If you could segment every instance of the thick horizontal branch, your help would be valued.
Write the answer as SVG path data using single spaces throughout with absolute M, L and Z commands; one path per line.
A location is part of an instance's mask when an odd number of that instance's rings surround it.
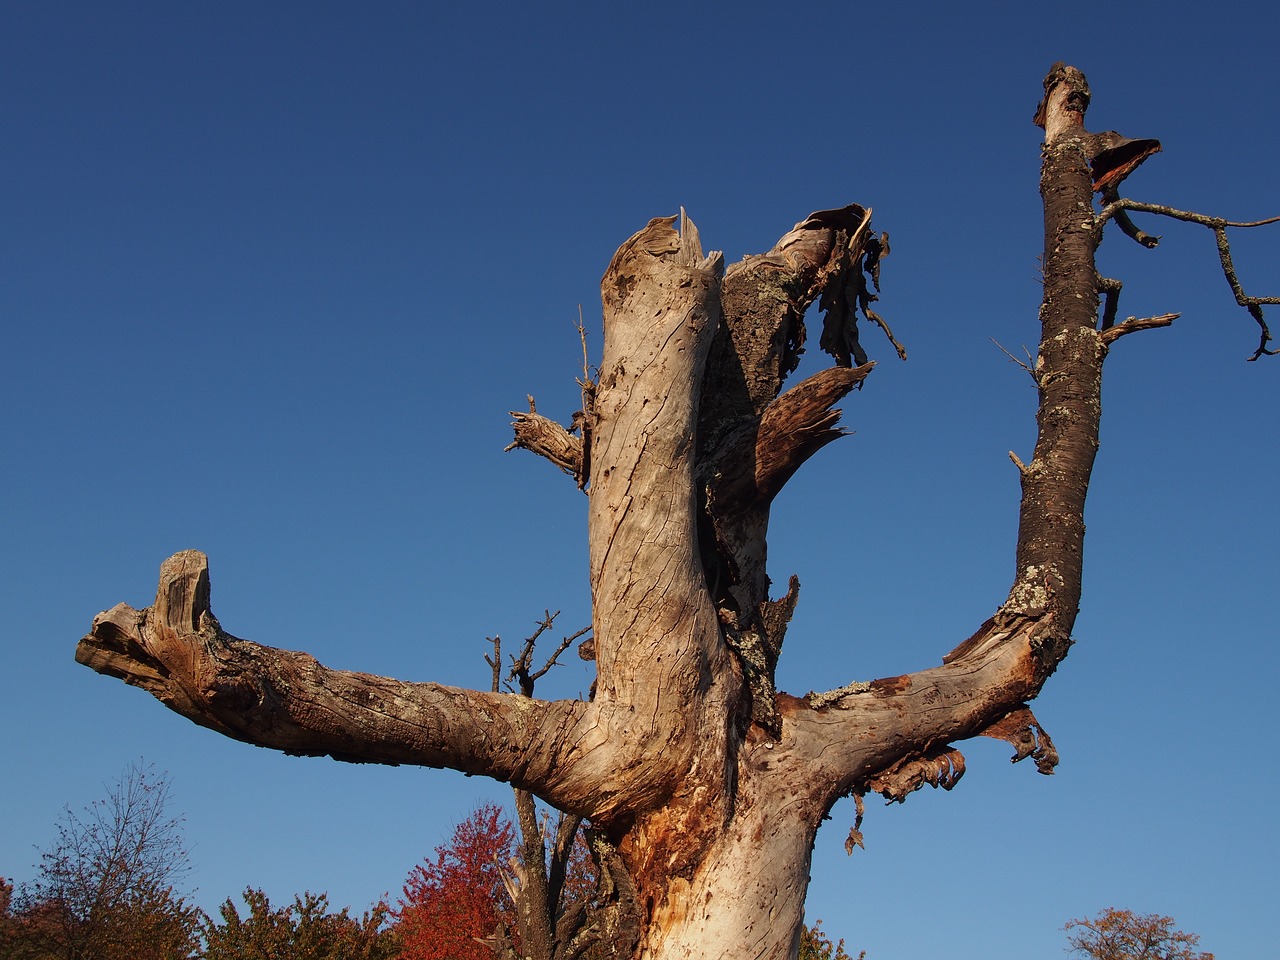
M 541 702 L 514 695 L 484 693 L 430 683 L 411 683 L 367 674 L 327 669 L 309 655 L 260 645 L 228 635 L 211 612 L 207 559 L 199 551 L 184 551 L 163 562 L 155 605 L 142 611 L 121 604 L 95 617 L 91 631 L 79 643 L 75 659 L 99 672 L 145 689 L 170 708 L 198 724 L 238 740 L 298 755 L 329 755 L 338 760 L 447 768 L 545 787 L 546 766 L 556 752 L 544 740 L 587 708 L 587 704 Z

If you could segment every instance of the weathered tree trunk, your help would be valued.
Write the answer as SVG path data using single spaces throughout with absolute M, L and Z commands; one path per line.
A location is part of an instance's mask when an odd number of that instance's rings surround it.
M 99 616 L 76 654 L 82 663 L 145 688 L 184 716 L 229 736 L 291 752 L 365 761 L 450 767 L 510 782 L 592 822 L 605 852 L 626 870 L 614 887 L 613 945 L 618 956 L 782 959 L 795 956 L 815 830 L 837 798 L 876 792 L 897 800 L 925 784 L 950 787 L 964 770 L 955 742 L 983 734 L 1007 740 L 1048 774 L 1057 754 L 1026 706 L 1067 653 L 1080 595 L 1084 501 L 1098 440 L 1101 373 L 1109 342 L 1138 326 L 1099 324 L 1095 252 L 1104 220 L 1095 216 L 1091 194 L 1114 186 L 1159 144 L 1085 132 L 1082 122 L 1089 90 L 1078 70 L 1055 65 L 1037 119 L 1044 128 L 1045 282 L 1040 353 L 1032 372 L 1039 389 L 1038 440 L 1030 463 L 1018 462 L 1023 490 L 1014 584 L 995 615 L 931 669 L 798 698 L 775 691 L 774 672 L 799 585 L 771 600 L 765 553 L 770 504 L 791 474 L 840 433 L 835 404 L 872 371 L 858 338 L 858 319 L 884 324 L 870 309 L 887 241 L 871 232 L 870 211 L 856 205 L 813 214 L 782 237 L 771 251 L 725 269 L 720 254 L 704 255 L 696 229 L 685 217 L 653 220 L 619 249 L 603 278 L 604 350 L 598 382 L 584 386 L 584 408 L 571 431 L 533 412 L 516 415 L 516 441 L 574 474 L 588 490 L 590 569 L 597 685 L 591 702 L 552 702 L 328 670 L 306 655 L 259 646 L 227 635 L 210 612 L 206 559 L 194 550 L 165 561 L 156 605 L 141 612 L 122 605 Z M 821 344 L 837 361 L 783 394 L 805 340 L 804 312 L 819 297 L 827 315 Z

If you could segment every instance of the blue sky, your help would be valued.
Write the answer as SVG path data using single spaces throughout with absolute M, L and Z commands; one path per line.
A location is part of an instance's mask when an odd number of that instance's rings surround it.
M 804 584 L 779 677 L 792 693 L 931 666 L 998 606 L 1012 577 L 1017 481 L 1006 452 L 1030 453 L 1035 396 L 1028 377 L 993 345 L 1034 346 L 1039 290 L 1038 130 L 1030 123 L 1048 65 L 1062 58 L 1087 72 L 1095 96 L 1089 126 L 1162 139 L 1165 149 L 1126 184 L 1130 196 L 1245 220 L 1278 214 L 1277 12 L 1265 4 L 1124 3 L 1097 11 L 1046 4 L 595 4 L 47 3 L 0 9 L 3 204 L 0 513 L 1 874 L 25 880 L 63 805 L 83 806 L 140 756 L 169 772 L 192 850 L 199 901 L 209 908 L 251 883 L 282 899 L 307 888 L 360 908 L 391 890 L 473 805 L 506 789 L 451 773 L 282 757 L 196 728 L 143 694 L 73 664 L 73 648 L 95 613 L 119 602 L 150 604 L 161 560 L 191 546 L 210 554 L 215 612 L 233 634 L 310 652 L 332 666 L 484 687 L 486 636 L 522 637 L 549 606 L 569 633 L 588 622 L 583 497 L 555 470 L 527 453 L 505 453 L 509 412 L 534 393 L 543 412 L 566 419 L 575 407 L 580 304 L 598 357 L 598 279 L 616 247 L 649 219 L 684 207 L 729 262 L 762 250 L 810 211 L 858 201 L 892 237 L 880 306 L 911 354 L 904 365 L 868 336 L 878 369 L 844 409 L 855 436 L 823 451 L 784 491 L 774 512 L 770 573 Z M 1223 957 L 1272 949 L 1278 771 L 1270 755 L 1277 674 L 1275 489 L 1280 359 L 1247 365 L 1256 329 L 1230 299 L 1207 230 L 1160 222 L 1157 252 L 1111 237 L 1100 262 L 1125 283 L 1120 316 L 1182 312 L 1174 327 L 1120 340 L 1108 363 L 1102 448 L 1089 503 L 1085 589 L 1076 647 L 1035 707 L 1064 757 L 1054 778 L 1008 763 L 1007 744 L 968 744 L 969 773 L 952 793 L 918 792 L 901 808 L 868 803 L 865 852 L 844 856 L 850 802 L 818 836 L 808 914 L 875 960 L 933 955 L 998 960 L 1056 955 L 1065 920 L 1112 905 L 1172 915 Z M 1249 292 L 1280 294 L 1280 228 L 1238 237 L 1236 262 Z M 575 657 L 542 688 L 559 697 L 585 692 L 591 676 Z M 814 346 L 800 373 L 825 364 Z

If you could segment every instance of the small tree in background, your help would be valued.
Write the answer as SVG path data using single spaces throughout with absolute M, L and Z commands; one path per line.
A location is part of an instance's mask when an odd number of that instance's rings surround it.
M 128 769 L 102 800 L 96 800 L 78 815 L 67 808 L 57 827 L 57 841 L 42 854 L 37 879 L 16 891 L 12 916 L 5 919 L 11 956 L 34 956 L 86 960 L 183 960 L 196 951 L 199 910 L 187 904 L 177 889 L 191 869 L 180 830 L 184 818 L 170 814 L 170 789 L 165 775 L 135 764 Z
M 843 938 L 834 944 L 821 929 L 822 920 L 816 920 L 812 926 L 806 925 L 802 926 L 797 960 L 853 960 L 845 949 Z M 866 954 L 865 950 L 858 955 L 857 960 L 865 960 Z
M 500 925 L 511 921 L 499 865 L 517 854 L 513 826 L 496 804 L 486 803 L 457 825 L 450 841 L 435 848 L 435 858 L 416 866 L 407 878 L 396 914 L 403 960 L 490 960 L 493 954 L 487 943 Z
M 1214 954 L 1195 950 L 1201 937 L 1175 929 L 1173 918 L 1156 915 L 1138 915 L 1129 910 L 1106 908 L 1095 918 L 1073 919 L 1064 926 L 1072 953 L 1091 960 L 1214 960 Z
M 330 911 L 327 895 L 308 892 L 296 897 L 291 907 L 273 907 L 265 892 L 249 887 L 242 896 L 249 912 L 243 919 L 230 897 L 220 906 L 221 923 L 205 917 L 201 928 L 206 944 L 201 960 L 390 960 L 398 955 L 398 938 L 393 930 L 383 929 L 390 912 L 386 904 L 380 903 L 357 920 L 345 908 L 335 913 Z

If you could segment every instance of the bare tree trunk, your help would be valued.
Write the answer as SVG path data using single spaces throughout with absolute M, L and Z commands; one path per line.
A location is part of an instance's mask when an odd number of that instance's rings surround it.
M 802 463 L 840 434 L 836 404 L 873 371 L 859 338 L 859 322 L 888 327 L 872 309 L 888 238 L 871 232 L 870 211 L 857 205 L 810 215 L 767 252 L 725 269 L 720 254 L 704 255 L 697 230 L 685 216 L 653 220 L 619 249 L 603 278 L 604 350 L 598 382 L 584 384 L 584 409 L 569 430 L 531 411 L 516 415 L 516 442 L 572 473 L 588 491 L 590 565 L 597 686 L 591 702 L 545 701 L 328 670 L 305 655 L 260 646 L 226 635 L 210 611 L 206 559 L 194 550 L 165 561 L 155 606 L 141 612 L 121 605 L 99 616 L 76 654 L 81 663 L 145 688 L 177 712 L 229 736 L 276 749 L 362 761 L 450 767 L 509 782 L 595 824 L 604 853 L 618 866 L 610 928 L 617 956 L 787 959 L 796 955 L 814 833 L 837 798 L 876 792 L 898 801 L 922 785 L 950 787 L 965 770 L 955 743 L 977 735 L 998 736 L 1049 774 L 1057 753 L 1027 706 L 1066 655 L 1080 598 L 1085 497 L 1098 442 L 1101 374 L 1109 344 L 1126 333 L 1168 323 L 1172 316 L 1112 325 L 1113 301 L 1101 324 L 1094 254 L 1105 223 L 1127 209 L 1115 188 L 1159 143 L 1084 131 L 1088 89 L 1081 73 L 1058 63 L 1048 76 L 1037 122 L 1046 130 L 1041 184 L 1046 212 L 1041 348 L 1032 373 L 1039 389 L 1038 438 L 1031 462 L 1021 463 L 1022 497 L 1014 582 L 998 612 L 932 668 L 797 698 L 775 691 L 774 672 L 800 585 L 770 598 L 766 543 L 771 500 Z M 804 312 L 816 300 L 827 313 L 821 343 L 837 362 L 782 393 L 805 341 Z M 1110 200 L 1105 217 L 1094 213 L 1095 190 Z M 1265 298 L 1248 298 L 1259 324 Z

